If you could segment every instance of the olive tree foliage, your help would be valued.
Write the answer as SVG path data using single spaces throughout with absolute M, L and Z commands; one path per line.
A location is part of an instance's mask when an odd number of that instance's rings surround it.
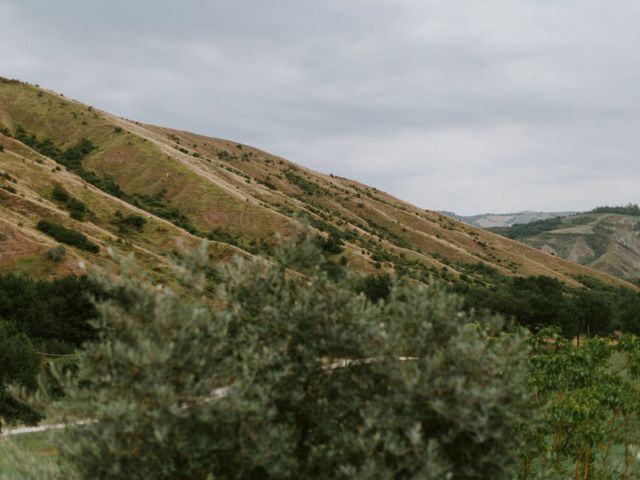
M 333 280 L 323 269 L 322 253 L 308 240 L 284 247 L 271 261 L 238 259 L 220 267 L 220 283 L 214 296 L 206 298 L 205 256 L 202 251 L 179 269 L 185 289 L 181 292 L 143 280 L 132 264 L 124 262 L 120 276 L 101 277 L 101 284 L 119 298 L 99 305 L 102 340 L 86 349 L 76 377 L 66 385 L 71 401 L 86 403 L 95 423 L 69 428 L 60 443 L 63 478 L 138 479 L 488 479 L 512 478 L 519 469 L 519 430 L 530 414 L 526 384 L 525 345 L 519 335 L 504 333 L 499 317 L 462 312 L 461 300 L 438 285 L 416 285 L 393 279 L 388 298 L 374 303 L 360 292 L 364 277 L 348 272 Z

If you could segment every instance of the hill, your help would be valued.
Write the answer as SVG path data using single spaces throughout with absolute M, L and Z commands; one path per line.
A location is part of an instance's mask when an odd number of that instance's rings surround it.
M 453 212 L 449 212 L 443 211 L 444 214 L 468 224 L 482 228 L 509 227 L 515 224 L 523 224 L 572 214 L 574 212 L 547 212 L 525 211 L 520 212 L 499 214 L 493 213 L 480 214 L 471 216 L 464 216 L 458 215 Z
M 35 86 L 12 80 L 1 80 L 0 93 L 0 271 L 19 271 L 46 278 L 76 272 L 80 259 L 108 266 L 111 261 L 106 246 L 125 253 L 134 251 L 139 262 L 160 277 L 165 275 L 166 258 L 175 250 L 176 238 L 192 243 L 207 237 L 214 261 L 235 254 L 269 254 L 280 239 L 307 230 L 325 238 L 325 248 L 339 263 L 364 272 L 399 272 L 419 279 L 434 275 L 451 280 L 464 275 L 475 276 L 478 263 L 503 275 L 544 275 L 578 286 L 580 277 L 589 276 L 611 285 L 627 285 L 622 281 L 480 229 L 469 226 L 437 212 L 419 209 L 379 190 L 345 178 L 318 173 L 248 145 L 123 119 Z M 62 237 L 67 254 L 55 255 Z
M 613 208 L 600 207 L 591 212 L 536 222 L 525 225 L 517 225 L 503 229 L 493 229 L 493 231 L 517 240 L 561 258 L 600 270 L 614 276 L 636 283 L 640 281 L 640 216 L 632 210 L 624 210 L 623 207 Z

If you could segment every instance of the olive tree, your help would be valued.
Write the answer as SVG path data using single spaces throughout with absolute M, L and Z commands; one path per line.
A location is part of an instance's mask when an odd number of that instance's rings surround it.
M 499 317 L 464 312 L 459 298 L 439 284 L 421 285 L 392 278 L 387 299 L 372 302 L 361 292 L 363 277 L 353 273 L 330 277 L 323 266 L 324 254 L 308 240 L 281 249 L 270 261 L 240 258 L 219 267 L 219 285 L 212 297 L 206 286 L 206 254 L 197 255 L 179 270 L 184 286 L 172 289 L 145 280 L 127 261 L 118 276 L 102 276 L 100 283 L 118 299 L 99 304 L 101 340 L 85 349 L 75 378 L 67 382 L 67 393 L 72 401 L 85 404 L 93 422 L 71 428 L 60 440 L 62 477 L 66 478 L 135 479 L 353 479 L 491 479 L 510 478 L 518 471 L 519 431 L 530 414 L 525 378 L 526 347 L 520 336 L 504 332 Z

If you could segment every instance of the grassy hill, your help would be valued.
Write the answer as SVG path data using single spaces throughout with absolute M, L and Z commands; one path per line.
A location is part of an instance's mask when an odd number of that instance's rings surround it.
M 419 209 L 379 190 L 345 178 L 318 173 L 250 146 L 120 118 L 38 87 L 11 80 L 1 80 L 0 91 L 0 271 L 18 271 L 45 277 L 77 271 L 80 259 L 108 266 L 107 246 L 123 252 L 134 252 L 140 262 L 160 276 L 178 238 L 192 243 L 207 237 L 213 259 L 225 259 L 235 252 L 267 255 L 280 240 L 308 229 L 326 238 L 329 252 L 332 242 L 342 246 L 342 252 L 334 254 L 337 261 L 364 272 L 398 272 L 418 278 L 434 275 L 450 279 L 475 275 L 478 263 L 495 269 L 503 275 L 546 275 L 576 286 L 584 275 L 612 285 L 625 285 L 621 280 L 455 220 L 437 212 Z M 53 251 L 60 242 L 37 226 L 43 220 L 81 234 L 100 251 L 94 252 L 67 243 L 65 255 L 60 260 Z M 78 214 L 78 204 L 84 205 L 84 213 Z
M 614 276 L 636 283 L 640 281 L 640 215 L 619 213 L 615 209 L 599 208 L 587 213 L 537 222 L 526 225 L 519 225 L 504 229 L 494 229 L 494 231 L 527 244 L 561 258 L 600 270 Z

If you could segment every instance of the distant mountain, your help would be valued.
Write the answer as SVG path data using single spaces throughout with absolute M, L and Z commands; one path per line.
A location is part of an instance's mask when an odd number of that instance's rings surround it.
M 640 282 L 640 210 L 634 205 L 624 207 L 600 207 L 587 213 L 542 220 L 523 225 L 514 225 L 510 227 L 501 227 L 489 229 L 494 232 L 519 241 L 561 258 L 594 268 L 634 283 Z
M 623 285 L 622 280 L 544 253 L 523 244 L 462 223 L 434 211 L 420 209 L 379 190 L 345 178 L 318 173 L 248 145 L 127 120 L 32 85 L 0 78 L 0 272 L 21 272 L 37 277 L 51 277 L 77 272 L 80 259 L 106 267 L 114 264 L 106 246 L 120 253 L 135 253 L 138 262 L 156 277 L 168 277 L 167 258 L 174 255 L 177 238 L 192 244 L 206 240 L 213 260 L 227 259 L 233 254 L 269 256 L 280 239 L 295 236 L 305 231 L 324 239 L 324 247 L 340 264 L 361 272 L 397 272 L 416 278 L 441 277 L 449 281 L 477 275 L 478 267 L 488 267 L 505 276 L 546 275 L 576 286 L 583 277 L 597 278 L 605 283 Z M 500 225 L 521 221 L 537 214 L 514 214 Z
M 525 211 L 520 212 L 499 214 L 493 213 L 480 214 L 471 216 L 464 216 L 458 215 L 453 212 L 444 211 L 441 213 L 471 225 L 482 228 L 507 227 L 517 224 L 524 224 L 540 220 L 543 220 L 572 214 L 574 212 L 547 212 Z

